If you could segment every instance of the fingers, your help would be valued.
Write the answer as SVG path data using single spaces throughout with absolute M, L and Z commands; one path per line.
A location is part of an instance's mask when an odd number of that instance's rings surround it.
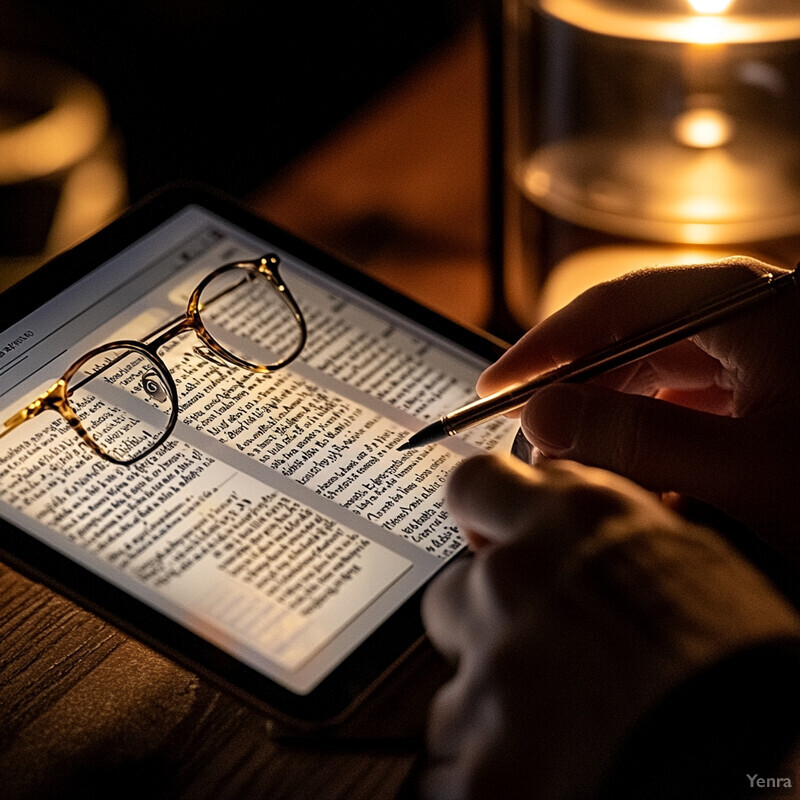
M 471 725 L 466 718 L 471 706 L 464 702 L 464 686 L 463 673 L 460 673 L 437 693 L 430 706 L 427 742 L 428 763 L 420 789 L 420 795 L 438 800 L 463 800 L 469 796 L 463 783 L 472 770 L 467 752 L 475 749 L 466 740 L 480 733 L 480 727 Z
M 626 394 L 595 386 L 563 384 L 540 390 L 526 406 L 521 420 L 526 437 L 547 456 L 570 459 L 615 472 L 647 488 L 659 491 L 674 491 L 703 500 L 741 519 L 747 499 L 753 497 L 753 482 L 760 475 L 771 475 L 778 460 L 778 440 L 790 434 L 780 432 L 786 427 L 777 420 L 770 435 L 764 417 L 745 420 L 701 412 L 652 398 Z
M 447 502 L 450 513 L 474 549 L 511 544 L 521 541 L 536 531 L 536 571 L 546 571 L 546 566 L 571 544 L 576 531 L 620 510 L 619 495 L 610 490 L 615 482 L 623 484 L 627 493 L 641 491 L 620 477 L 565 462 L 549 463 L 533 466 L 512 457 L 486 454 L 466 460 L 450 475 L 447 488 Z
M 450 475 L 447 488 L 447 505 L 454 519 L 467 539 L 483 543 L 475 559 L 480 568 L 472 569 L 473 562 L 466 559 L 456 563 L 431 585 L 423 601 L 423 616 L 432 639 L 448 658 L 454 658 L 468 638 L 478 638 L 489 632 L 510 606 L 517 602 L 514 586 L 527 585 L 533 595 L 557 579 L 560 562 L 579 536 L 594 529 L 600 521 L 621 511 L 623 503 L 613 484 L 629 493 L 645 493 L 619 477 L 569 463 L 548 464 L 543 467 L 531 467 L 512 457 L 486 454 L 466 460 Z
M 707 264 L 684 267 L 663 267 L 635 272 L 617 280 L 597 285 L 581 295 L 569 305 L 545 320 L 526 334 L 495 363 L 484 372 L 478 383 L 478 392 L 483 395 L 525 380 L 544 371 L 568 362 L 628 335 L 645 330 L 709 301 L 722 293 L 753 279 L 757 275 L 777 269 L 754 259 L 738 257 Z
M 507 784 L 509 774 L 513 769 L 513 764 L 505 765 L 504 760 L 515 761 L 512 747 L 518 751 L 524 748 L 525 734 L 523 730 L 501 730 L 502 720 L 497 708 L 498 698 L 490 691 L 485 691 L 485 682 L 490 676 L 477 677 L 461 670 L 454 678 L 437 693 L 430 707 L 427 741 L 428 761 L 420 787 L 420 796 L 437 800 L 466 800 L 499 797 L 509 800 L 521 797 L 531 800 L 529 786 L 518 787 L 523 790 L 520 794 Z M 502 747 L 502 739 L 511 735 L 523 740 L 515 746 Z
M 538 392 L 521 412 L 521 426 L 528 440 L 546 456 L 569 459 L 610 470 L 653 490 L 689 495 L 715 506 L 752 528 L 793 558 L 800 558 L 800 546 L 794 543 L 800 500 L 778 495 L 777 486 L 798 480 L 797 453 L 800 435 L 788 421 L 797 418 L 797 374 L 800 369 L 800 331 L 796 324 L 800 301 L 796 292 L 709 329 L 671 347 L 581 385 L 552 386 Z M 483 394 L 521 381 L 690 310 L 744 285 L 767 272 L 784 272 L 754 259 L 737 257 L 703 265 L 643 270 L 593 288 L 530 331 L 480 378 L 478 389 Z M 475 536 L 476 547 L 484 541 Z
M 690 525 L 633 484 L 614 474 L 568 462 L 550 463 L 541 468 L 528 467 L 514 459 L 486 455 L 465 461 L 451 477 L 447 501 L 462 523 L 468 524 L 489 543 L 474 555 L 451 564 L 430 586 L 423 600 L 423 618 L 431 640 L 456 666 L 454 678 L 442 688 L 431 704 L 428 733 L 429 760 L 421 784 L 421 796 L 438 800 L 494 797 L 556 800 L 591 795 L 631 727 L 668 689 L 725 652 L 760 641 L 798 634 L 798 617 L 757 574 L 713 533 Z
M 614 660 L 605 656 L 595 625 L 609 613 L 589 592 L 571 593 L 575 578 L 568 577 L 585 555 L 574 544 L 599 532 L 608 516 L 615 516 L 614 538 L 623 535 L 617 523 L 630 503 L 646 502 L 656 521 L 663 510 L 649 495 L 617 476 L 565 462 L 534 469 L 515 459 L 485 455 L 467 460 L 451 476 L 447 501 L 457 519 L 479 533 L 489 543 L 476 554 L 450 565 L 429 587 L 423 599 L 423 619 L 431 642 L 456 666 L 455 677 L 438 693 L 430 708 L 428 736 L 429 762 L 421 785 L 424 798 L 547 798 L 576 797 L 597 775 L 632 710 L 615 719 L 616 731 L 610 733 L 603 707 L 586 710 L 575 694 L 586 690 L 589 697 L 597 695 L 596 686 L 613 686 L 617 670 L 597 667 Z M 585 754 L 578 741 L 598 741 L 595 720 L 601 720 L 603 746 Z M 617 494 L 621 488 L 630 493 L 625 499 Z M 608 629 L 618 630 L 617 619 Z
M 461 651 L 467 633 L 464 629 L 468 615 L 470 600 L 467 589 L 467 583 L 470 572 L 470 561 L 465 558 L 454 563 L 438 577 L 430 586 L 423 597 L 421 612 L 426 630 L 439 651 L 448 661 L 454 662 Z
M 517 459 L 502 458 L 486 455 L 466 460 L 450 475 L 447 488 L 447 501 L 450 512 L 466 537 L 475 545 L 476 539 L 498 543 L 515 539 L 526 532 L 529 524 L 529 506 L 536 501 L 538 474 Z

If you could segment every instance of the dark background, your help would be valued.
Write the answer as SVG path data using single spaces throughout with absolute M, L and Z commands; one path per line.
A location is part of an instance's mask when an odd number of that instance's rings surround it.
M 455 32 L 476 13 L 477 0 L 406 0 L 402 2 L 350 0 L 275 3 L 235 0 L 0 0 L 0 47 L 53 56 L 78 69 L 95 81 L 106 94 L 115 126 L 122 136 L 131 201 L 166 182 L 178 179 L 201 180 L 240 196 L 268 179 Z

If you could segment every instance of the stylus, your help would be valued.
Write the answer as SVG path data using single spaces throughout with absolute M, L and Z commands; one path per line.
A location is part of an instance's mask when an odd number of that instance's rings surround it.
M 790 288 L 797 287 L 799 266 L 793 271 L 776 276 L 767 273 L 716 298 L 708 304 L 628 337 L 539 375 L 530 381 L 501 390 L 448 413 L 411 436 L 398 450 L 403 450 L 429 445 L 523 406 L 537 390 L 557 382 L 576 382 L 586 380 L 644 357 L 708 328 Z

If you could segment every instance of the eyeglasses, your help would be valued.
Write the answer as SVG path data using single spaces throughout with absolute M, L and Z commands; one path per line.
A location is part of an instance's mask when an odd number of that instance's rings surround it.
M 270 373 L 287 365 L 301 353 L 308 335 L 302 312 L 278 273 L 279 257 L 269 253 L 259 259 L 231 263 L 214 270 L 203 279 L 191 294 L 185 316 L 171 321 L 140 340 L 116 340 L 92 349 L 71 365 L 56 383 L 5 422 L 0 437 L 49 408 L 59 413 L 88 446 L 100 457 L 117 464 L 131 464 L 156 450 L 171 434 L 178 419 L 179 405 L 177 386 L 158 350 L 176 336 L 193 330 L 201 344 L 193 348 L 196 354 L 215 363 L 223 361 L 256 373 Z

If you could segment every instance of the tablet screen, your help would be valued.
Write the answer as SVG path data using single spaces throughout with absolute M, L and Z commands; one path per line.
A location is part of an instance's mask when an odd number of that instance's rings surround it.
M 128 466 L 104 460 L 87 447 L 58 413 L 44 412 L 0 438 L 0 517 L 299 696 L 309 693 L 464 546 L 443 505 L 443 487 L 449 471 L 465 456 L 486 448 L 509 448 L 515 427 L 502 418 L 440 445 L 398 453 L 396 447 L 426 422 L 473 399 L 475 381 L 486 361 L 206 208 L 188 205 L 0 334 L 0 419 L 6 420 L 47 389 L 86 351 L 113 340 L 145 340 L 167 322 L 183 317 L 193 288 L 218 266 L 275 252 L 282 276 L 301 309 L 309 333 L 302 354 L 288 366 L 266 375 L 231 366 L 203 350 L 193 330 L 172 338 L 158 351 L 178 387 L 179 409 L 174 432 L 156 451 Z M 214 314 L 215 324 L 244 337 L 276 341 L 283 335 L 278 323 L 249 313 L 247 295 Z M 83 397 L 82 416 L 100 426 L 109 406 Z

